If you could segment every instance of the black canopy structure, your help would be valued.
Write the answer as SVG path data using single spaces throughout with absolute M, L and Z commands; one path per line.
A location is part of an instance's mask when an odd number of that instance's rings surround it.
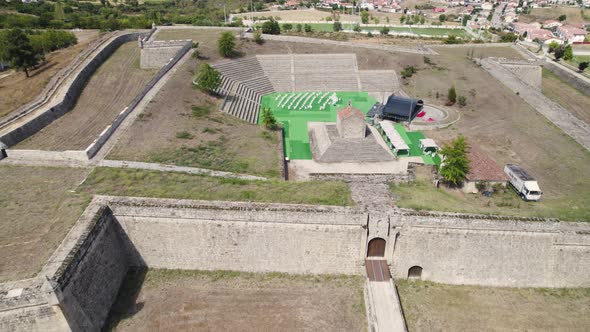
M 383 106 L 382 113 L 382 118 L 397 121 L 410 121 L 414 119 L 419 112 L 423 109 L 424 103 L 422 100 L 409 98 L 398 96 L 391 95 L 388 99 L 386 104 Z

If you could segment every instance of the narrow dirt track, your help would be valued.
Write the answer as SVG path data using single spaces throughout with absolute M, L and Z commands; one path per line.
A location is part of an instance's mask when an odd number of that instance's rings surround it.
M 117 114 L 123 110 L 143 88 L 154 75 L 156 70 L 143 70 L 139 68 L 140 51 L 135 42 L 129 42 L 119 47 L 111 57 L 100 66 L 91 78 L 84 89 L 73 110 L 21 143 L 16 146 L 17 149 L 35 149 L 59 151 L 70 150 L 83 150 L 113 121 Z

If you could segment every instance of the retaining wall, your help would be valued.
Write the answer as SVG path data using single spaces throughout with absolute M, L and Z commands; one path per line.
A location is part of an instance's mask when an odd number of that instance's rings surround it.
M 4 143 L 8 147 L 15 145 L 30 136 L 34 134 L 69 111 L 73 108 L 85 85 L 97 68 L 123 43 L 137 39 L 137 37 L 146 34 L 145 32 L 134 32 L 114 37 L 110 43 L 100 50 L 76 76 L 68 87 L 63 100 L 48 109 L 40 115 L 30 120 L 21 126 L 0 136 L 0 143 Z
M 145 96 L 168 71 L 192 48 L 192 41 L 188 41 L 185 41 L 185 45 L 181 49 L 177 51 L 176 55 L 162 68 L 158 72 L 135 98 L 131 102 L 126 108 L 122 110 L 112 123 L 104 129 L 98 137 L 86 148 L 85 152 L 88 158 L 92 158 L 108 140 L 124 119 L 133 111 Z

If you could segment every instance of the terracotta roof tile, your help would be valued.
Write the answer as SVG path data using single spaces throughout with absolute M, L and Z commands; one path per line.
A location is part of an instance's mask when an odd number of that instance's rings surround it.
M 353 116 L 359 117 L 360 118 L 364 120 L 365 116 L 360 110 L 355 108 L 351 106 L 347 106 L 339 111 L 338 112 L 337 114 L 338 118 L 342 120 Z
M 470 169 L 466 178 L 470 181 L 507 181 L 508 178 L 501 167 L 478 147 L 471 145 L 468 152 L 468 157 L 470 161 Z

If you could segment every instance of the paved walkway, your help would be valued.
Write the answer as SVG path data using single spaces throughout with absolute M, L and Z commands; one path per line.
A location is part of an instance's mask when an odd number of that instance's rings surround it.
M 539 91 L 535 90 L 523 82 L 511 72 L 492 59 L 487 58 L 481 60 L 482 67 L 511 90 L 518 93 L 525 101 L 576 141 L 585 148 L 590 151 L 590 126 L 580 119 L 576 117 L 558 104 L 549 99 Z
M 345 47 L 376 49 L 392 52 L 407 53 L 425 55 L 436 55 L 437 53 L 428 47 L 425 46 L 409 47 L 391 45 L 373 44 L 366 43 L 348 42 L 314 38 L 294 36 L 274 35 L 264 35 L 265 40 L 271 40 L 288 42 L 309 43 L 313 44 L 334 45 Z M 253 35 L 250 33 L 246 33 L 244 37 L 253 39 Z
M 367 282 L 368 302 L 370 315 L 369 320 L 372 324 L 372 330 L 376 332 L 403 332 L 407 331 L 405 321 L 402 312 L 400 302 L 391 279 L 387 281 L 371 281 Z
M 169 165 L 150 163 L 129 161 L 107 160 L 99 160 L 96 166 L 118 168 L 126 168 L 150 170 L 169 172 L 179 172 L 193 174 L 198 174 L 216 177 L 233 178 L 247 180 L 268 180 L 265 178 L 251 175 L 239 174 L 235 173 L 198 168 Z

